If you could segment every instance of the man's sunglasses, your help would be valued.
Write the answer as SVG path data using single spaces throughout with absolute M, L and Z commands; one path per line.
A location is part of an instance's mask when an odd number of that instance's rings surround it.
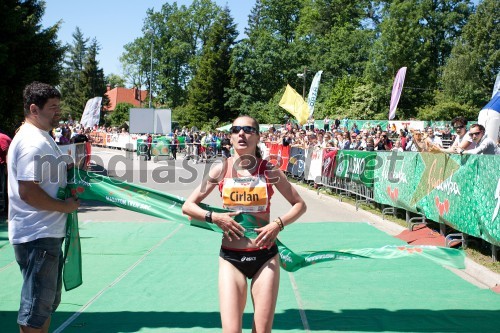
M 452 128 L 456 129 L 454 130 L 462 129 L 465 127 L 463 126 L 457 126 Z
M 247 134 L 253 134 L 257 133 L 257 129 L 255 127 L 249 126 L 233 126 L 229 129 L 232 134 L 236 134 L 240 132 L 242 130 Z
M 469 132 L 469 136 L 474 137 L 472 136 L 478 135 L 482 132 Z

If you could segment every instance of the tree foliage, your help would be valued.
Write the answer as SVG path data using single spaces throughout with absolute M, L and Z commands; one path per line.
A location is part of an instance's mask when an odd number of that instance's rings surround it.
M 231 51 L 237 35 L 236 27 L 227 8 L 221 12 L 211 28 L 207 41 L 203 48 L 197 70 L 190 84 L 188 103 L 192 111 L 189 117 L 189 125 L 194 126 L 198 124 L 206 122 L 215 117 L 218 119 L 230 119 L 237 115 L 226 106 L 225 88 L 229 86 L 230 78 L 229 70 L 231 55 Z
M 463 29 L 463 33 L 460 39 L 457 39 L 450 56 L 443 68 L 442 84 L 446 98 L 459 103 L 471 105 L 479 109 L 485 105 L 490 98 L 493 85 L 500 69 L 500 0 L 485 0 L 478 5 L 477 9 Z
M 60 22 L 45 29 L 41 29 L 41 20 L 45 9 L 43 1 L 34 1 L 5 0 L 0 2 L 0 125 L 10 135 L 20 125 L 23 118 L 22 92 L 25 86 L 33 81 L 40 81 L 54 85 L 58 84 L 60 76 L 60 63 L 63 56 L 64 50 L 57 38 Z
M 106 75 L 105 80 L 106 84 L 110 86 L 111 89 L 118 87 L 124 87 L 126 86 L 126 82 L 125 78 L 119 75 L 112 73 L 108 75 Z
M 493 83 L 499 70 L 500 54 L 500 0 L 482 0 L 475 8 L 470 0 L 359 0 L 255 0 L 244 35 L 240 40 L 229 9 L 218 6 L 214 0 L 193 0 L 188 6 L 168 1 L 158 10 L 149 9 L 145 14 L 142 36 L 125 45 L 121 60 L 127 85 L 152 91 L 154 106 L 173 108 L 173 116 L 181 125 L 216 126 L 218 121 L 226 122 L 240 114 L 250 114 L 262 122 L 281 122 L 287 114 L 278 105 L 287 83 L 300 92 L 308 89 L 317 70 L 323 70 L 315 111 L 317 119 L 325 116 L 370 119 L 386 119 L 394 77 L 399 68 L 408 67 L 397 115 L 398 119 L 445 117 L 460 113 L 470 116 L 489 100 Z M 57 82 L 58 74 L 62 74 L 63 110 L 78 117 L 87 99 L 101 92 L 106 82 L 114 86 L 124 84 L 119 78 L 109 75 L 106 81 L 95 57 L 99 50 L 98 41 L 89 39 L 77 28 L 73 43 L 68 48 L 62 73 L 55 52 L 53 59 L 33 65 L 28 73 L 42 73 Z M 45 31 L 44 39 L 35 33 L 42 9 L 38 1 L 21 2 L 25 11 L 15 9 L 19 1 L 8 0 L 2 4 L 11 14 L 0 16 L 18 29 L 22 22 L 31 24 L 30 36 L 37 36 L 37 42 L 45 41 L 61 53 L 63 49 L 54 41 L 57 25 Z M 0 52 L 0 66 L 4 66 L 7 77 L 14 78 L 13 68 L 5 65 L 10 53 Z M 17 40 L 0 43 L 0 50 L 19 50 Z M 2 22 L 2 30 L 15 31 Z M 0 91 L 0 97 L 11 96 L 7 93 Z
M 113 112 L 110 113 L 109 119 L 111 126 L 120 126 L 129 121 L 129 115 L 130 109 L 134 107 L 132 104 L 128 103 L 118 103 L 115 108 Z
M 61 106 L 63 119 L 68 119 L 79 120 L 83 112 L 88 99 L 95 97 L 103 97 L 102 106 L 106 106 L 109 102 L 105 94 L 106 90 L 106 86 L 103 69 L 99 67 L 98 62 L 96 58 L 100 48 L 98 41 L 94 38 L 91 42 L 89 38 L 85 38 L 83 32 L 77 27 L 73 35 L 73 43 L 67 46 L 66 58 L 62 72 L 63 76 L 60 85 L 61 94 L 63 95 Z

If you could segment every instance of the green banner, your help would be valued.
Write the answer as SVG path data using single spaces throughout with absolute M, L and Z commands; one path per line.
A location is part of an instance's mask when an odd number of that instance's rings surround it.
M 464 193 L 471 202 L 470 194 L 473 193 L 474 201 L 482 203 L 479 205 L 473 205 L 476 216 L 476 221 L 481 237 L 490 243 L 500 247 L 500 161 L 500 156 L 483 155 L 477 162 L 477 179 L 469 189 L 473 192 Z M 472 213 L 469 208 L 469 213 Z
M 377 156 L 376 152 L 371 152 L 351 150 L 338 150 L 336 157 L 336 171 L 335 173 L 337 177 L 349 179 L 357 183 L 363 184 L 368 187 L 373 187 L 374 183 L 374 170 L 377 162 L 376 158 Z
M 477 215 L 471 207 L 473 207 L 474 196 L 473 196 L 477 172 L 477 158 L 463 158 L 459 155 L 439 154 L 420 154 L 424 169 L 420 183 L 413 199 L 418 200 L 417 205 L 417 209 L 425 214 L 426 217 L 434 221 L 448 225 L 455 229 L 475 237 L 480 237 L 479 226 L 477 222 Z
M 390 153 L 380 152 L 377 156 L 383 160 L 383 168 L 375 168 L 375 185 L 374 198 L 376 202 L 424 214 L 428 219 L 448 225 L 460 232 L 483 239 L 494 245 L 500 246 L 500 167 L 500 156 L 488 155 L 470 155 L 462 156 L 454 154 L 411 153 L 407 152 L 399 154 L 396 161 Z M 393 179 L 389 177 L 392 164 L 394 166 Z
M 417 153 L 407 152 L 403 153 L 391 152 L 379 152 L 377 155 L 378 165 L 374 172 L 375 181 L 374 186 L 374 200 L 379 203 L 411 211 L 417 213 L 416 204 L 411 202 L 420 179 L 421 173 L 417 172 L 419 167 L 418 162 L 419 157 Z
M 68 185 L 69 190 L 83 200 L 95 200 L 108 203 L 115 206 L 145 214 L 222 233 L 222 231 L 217 225 L 200 221 L 192 220 L 182 214 L 181 207 L 184 202 L 183 198 L 140 186 L 119 181 L 97 174 L 75 169 L 74 182 Z M 390 259 L 405 256 L 423 256 L 442 264 L 446 264 L 458 268 L 464 268 L 464 252 L 459 250 L 429 246 L 409 246 L 387 247 L 380 249 L 367 249 L 332 251 L 311 252 L 304 254 L 296 254 L 279 241 L 277 241 L 282 269 L 293 272 L 301 268 L 320 262 L 343 259 L 372 258 Z M 81 256 L 78 233 L 76 214 L 68 214 L 68 236 L 66 240 L 65 248 L 75 250 L 66 252 L 66 262 L 67 268 L 63 276 L 66 290 L 75 288 L 81 284 Z M 245 237 L 255 238 L 257 234 L 254 230 L 268 223 L 268 221 L 257 220 L 254 216 L 246 214 L 239 214 L 233 218 L 245 228 Z M 203 209 L 219 212 L 228 212 L 224 209 L 200 204 Z M 80 276 L 80 281 L 74 278 Z
M 81 248 L 78 224 L 78 219 L 77 210 L 67 215 L 66 227 L 66 231 L 64 251 L 63 282 L 64 282 L 65 290 L 69 291 L 79 286 L 83 283 L 82 272 L 82 267 Z M 59 199 L 63 200 L 71 196 L 76 195 L 76 190 L 69 187 L 65 189 L 59 189 L 58 194 Z

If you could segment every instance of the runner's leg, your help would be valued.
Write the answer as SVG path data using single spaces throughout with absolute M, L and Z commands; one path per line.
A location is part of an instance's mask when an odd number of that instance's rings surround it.
M 247 296 L 247 284 L 246 277 L 239 270 L 226 260 L 219 258 L 219 290 L 220 308 L 223 332 L 226 333 L 235 333 L 242 332 L 242 318 Z
M 278 257 L 277 255 L 264 264 L 254 277 L 252 281 L 251 288 L 252 299 L 254 306 L 254 320 L 252 332 L 259 333 L 271 332 L 273 323 L 279 286 L 280 268 Z

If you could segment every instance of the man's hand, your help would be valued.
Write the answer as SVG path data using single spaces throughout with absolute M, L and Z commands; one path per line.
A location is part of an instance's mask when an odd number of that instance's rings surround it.
M 66 199 L 65 202 L 65 208 L 64 213 L 71 213 L 79 208 L 80 204 L 80 200 L 75 196 L 76 197 L 71 197 Z

